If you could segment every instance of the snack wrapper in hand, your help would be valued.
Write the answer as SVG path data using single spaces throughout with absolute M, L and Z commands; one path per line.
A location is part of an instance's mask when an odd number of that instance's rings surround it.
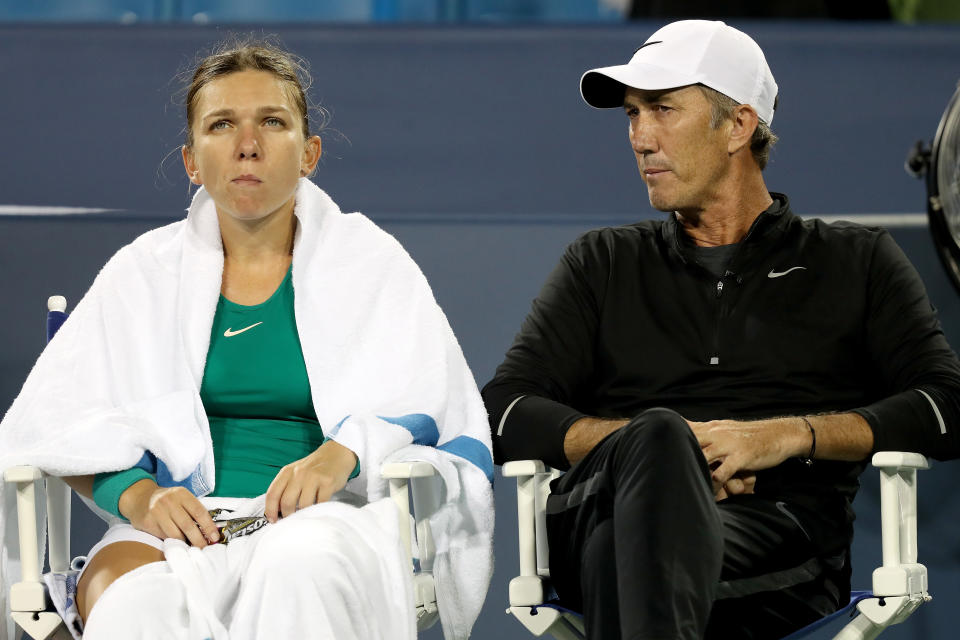
M 217 508 L 208 511 L 218 529 L 220 536 L 220 540 L 224 545 L 237 538 L 250 535 L 264 527 L 268 522 L 264 515 L 233 518 L 228 517 L 235 512 L 231 509 Z

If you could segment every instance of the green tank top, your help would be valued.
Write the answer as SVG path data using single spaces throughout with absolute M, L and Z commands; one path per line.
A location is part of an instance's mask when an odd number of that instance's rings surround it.
M 248 306 L 234 303 L 221 296 L 217 305 L 200 395 L 209 420 L 216 471 L 215 496 L 250 497 L 264 493 L 280 468 L 315 451 L 323 441 L 323 434 L 313 407 L 312 396 L 294 316 L 294 295 L 291 273 L 289 269 L 282 283 L 270 298 L 261 304 Z
M 209 422 L 214 455 L 216 479 L 212 496 L 251 497 L 265 493 L 278 471 L 284 466 L 309 454 L 322 444 L 324 437 L 313 407 L 311 390 L 294 317 L 294 294 L 291 269 L 269 299 L 258 305 L 239 305 L 220 296 L 216 309 L 200 394 Z M 135 467 L 125 471 L 96 474 L 94 482 L 94 500 L 101 507 L 119 516 L 118 503 L 120 495 L 135 482 L 151 475 Z M 359 462 L 350 477 L 359 474 Z

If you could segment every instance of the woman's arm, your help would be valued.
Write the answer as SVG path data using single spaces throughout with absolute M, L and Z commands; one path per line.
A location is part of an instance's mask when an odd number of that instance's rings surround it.
M 79 494 L 89 499 L 93 499 L 93 485 L 94 475 L 73 476 L 66 476 L 62 478 L 71 488 Z
M 305 457 L 283 467 L 272 482 L 266 494 L 265 515 L 270 522 L 276 522 L 280 516 L 286 517 L 300 509 L 329 500 L 333 494 L 343 489 L 357 465 L 357 455 L 350 449 L 332 440 L 327 440 L 317 450 Z
M 151 534 L 161 539 L 174 538 L 182 540 L 193 546 L 202 548 L 219 540 L 219 532 L 209 513 L 196 496 L 183 487 L 159 487 L 151 477 L 136 482 L 121 494 L 118 506 L 121 513 L 137 529 Z

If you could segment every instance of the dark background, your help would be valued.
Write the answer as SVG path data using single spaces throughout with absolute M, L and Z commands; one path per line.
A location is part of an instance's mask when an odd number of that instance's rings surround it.
M 587 68 L 624 62 L 661 22 L 643 22 L 631 25 L 527 27 L 272 27 L 286 46 L 310 60 L 314 77 L 313 98 L 333 115 L 323 136 L 326 154 L 315 180 L 347 211 L 361 210 L 401 240 L 427 275 L 462 344 L 479 385 L 491 376 L 541 283 L 567 243 L 588 228 L 662 215 L 650 209 L 629 148 L 623 114 L 591 110 L 578 98 L 577 79 Z M 111 253 L 143 231 L 179 219 L 190 198 L 178 155 L 183 123 L 174 76 L 226 30 L 192 26 L 20 26 L 0 27 L 0 124 L 0 205 L 100 207 L 118 211 L 62 217 L 0 214 L 0 411 L 9 406 L 43 344 L 44 300 L 53 292 L 77 301 Z M 924 188 L 901 169 L 907 149 L 916 139 L 930 139 L 960 76 L 960 28 L 867 23 L 729 21 L 757 38 L 780 85 L 780 107 L 772 126 L 782 139 L 765 174 L 769 188 L 789 194 L 797 213 L 874 220 L 857 216 L 924 212 Z M 932 602 L 883 638 L 954 638 L 954 612 L 960 604 L 960 499 L 955 492 L 960 464 L 940 464 L 920 478 L 921 561 L 929 567 Z M 497 479 L 496 574 L 473 637 L 524 638 L 519 625 L 505 615 L 507 582 L 517 571 L 513 482 Z M 925 225 L 915 216 L 882 218 L 919 269 L 952 344 L 960 344 L 960 302 L 938 263 Z M 855 546 L 855 587 L 866 587 L 880 556 L 875 472 L 869 470 L 856 505 L 859 516 Z M 99 535 L 103 526 L 81 508 L 75 515 L 74 552 L 83 553 Z M 421 637 L 441 638 L 438 626 Z

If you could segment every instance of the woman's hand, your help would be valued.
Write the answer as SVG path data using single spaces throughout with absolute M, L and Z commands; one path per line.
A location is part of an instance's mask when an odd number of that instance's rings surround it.
M 161 488 L 151 479 L 143 479 L 133 484 L 121 494 L 118 505 L 121 514 L 128 519 L 135 528 L 162 539 L 173 538 L 187 542 L 193 546 L 201 548 L 219 541 L 219 532 L 207 510 L 197 498 L 184 487 Z
M 277 521 L 279 517 L 286 517 L 303 508 L 329 500 L 334 493 L 343 489 L 356 465 L 357 457 L 354 452 L 334 441 L 328 440 L 315 451 L 307 456 L 283 467 L 272 482 L 266 494 L 265 507 L 265 515 L 268 521 L 272 523 Z

